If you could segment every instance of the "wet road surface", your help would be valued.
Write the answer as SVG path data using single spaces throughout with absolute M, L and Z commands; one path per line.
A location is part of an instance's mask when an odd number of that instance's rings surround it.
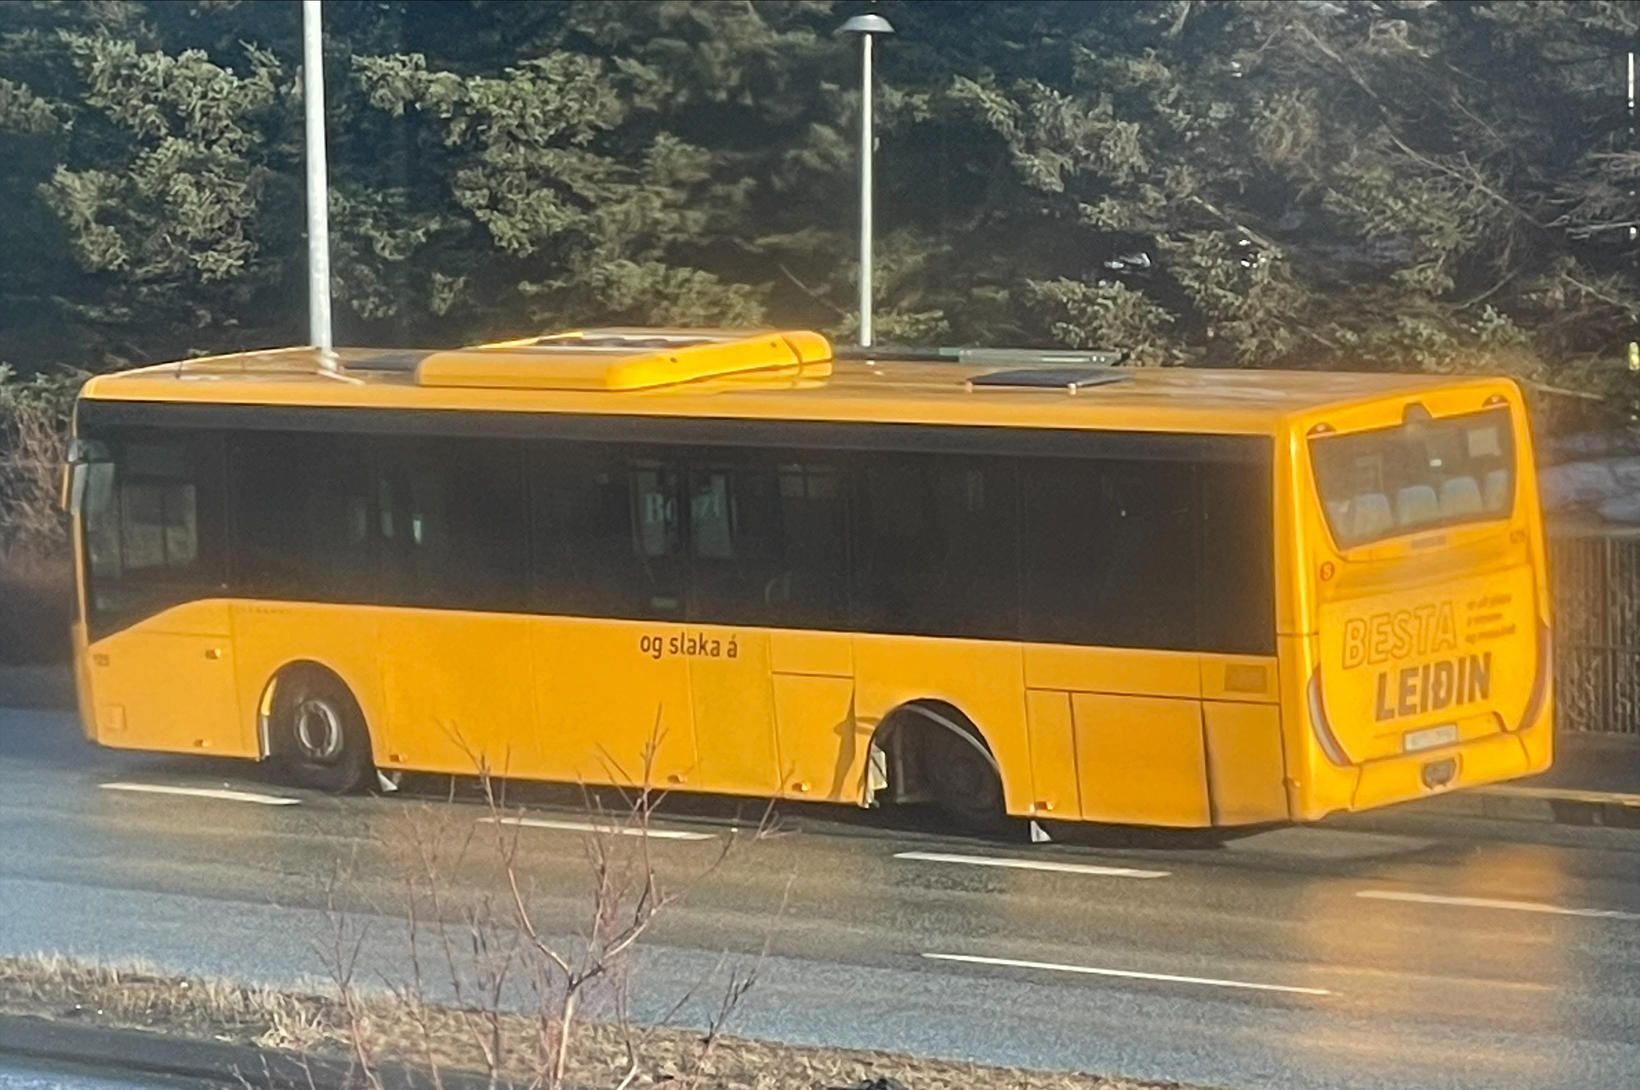
M 699 1024 L 715 1007 L 730 973 L 754 971 L 758 980 L 730 1027 L 750 1036 L 1246 1088 L 1627 1088 L 1640 1082 L 1640 831 L 1458 821 L 1408 810 L 1225 839 L 1096 831 L 1068 844 L 942 836 L 907 819 L 807 807 L 782 809 L 775 835 L 756 835 L 761 805 L 683 801 L 656 820 L 663 837 L 614 839 L 618 861 L 647 850 L 667 889 L 685 893 L 648 934 L 633 976 L 638 1016 Z M 540 929 L 555 936 L 584 931 L 590 883 L 585 807 L 573 791 L 532 792 L 527 826 L 495 825 L 464 784 L 461 802 L 445 803 L 437 780 L 395 797 L 331 799 L 282 788 L 244 765 L 96 751 L 80 743 L 62 714 L 0 711 L 0 953 L 52 950 L 285 985 L 325 978 L 338 923 L 361 942 L 361 979 L 400 984 L 409 976 L 407 909 L 414 887 L 424 944 L 434 916 L 456 922 L 500 895 L 497 845 L 517 841 L 520 873 Z M 436 910 L 417 876 L 430 858 L 440 879 Z

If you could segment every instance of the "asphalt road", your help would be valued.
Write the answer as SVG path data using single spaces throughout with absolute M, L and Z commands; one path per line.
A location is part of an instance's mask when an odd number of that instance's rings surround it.
M 131 1079 L 72 1067 L 0 1062 L 0 1090 L 211 1090 L 205 1084 L 175 1080 L 136 1078 Z
M 682 800 L 655 823 L 663 838 L 608 838 L 618 864 L 648 850 L 666 890 L 684 894 L 656 920 L 632 974 L 638 1016 L 697 1024 L 715 1008 L 731 973 L 757 975 L 730 1028 L 752 1036 L 1245 1088 L 1629 1088 L 1640 1084 L 1640 832 L 1463 821 L 1405 811 L 1220 840 L 1098 831 L 1071 844 L 944 836 L 909 819 L 805 807 L 782 811 L 775 835 L 756 835 L 759 807 Z M 409 979 L 407 907 L 415 894 L 426 977 L 433 991 L 449 991 L 429 942 L 436 925 L 498 903 L 498 845 L 516 840 L 522 884 L 546 935 L 585 932 L 591 883 L 585 806 L 572 791 L 535 792 L 522 800 L 547 827 L 496 827 L 465 785 L 453 804 L 434 781 L 392 797 L 326 799 L 266 783 L 251 766 L 95 751 L 81 744 L 61 714 L 0 711 L 0 953 L 54 950 L 285 985 L 326 977 L 338 927 L 360 942 L 359 979 L 387 985 Z M 415 877 L 429 857 L 438 876 L 438 905 Z M 152 787 L 239 792 L 226 797 L 152 793 Z

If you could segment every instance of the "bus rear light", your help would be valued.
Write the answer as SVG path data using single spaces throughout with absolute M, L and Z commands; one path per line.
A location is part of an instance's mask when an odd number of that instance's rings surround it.
M 1333 429 L 1329 424 L 1323 422 L 1315 425 L 1308 430 L 1308 435 L 1313 436 L 1325 435 L 1332 433 Z
M 1352 763 L 1332 729 L 1327 719 L 1322 691 L 1321 672 L 1319 665 L 1312 674 L 1307 689 L 1307 698 L 1312 730 L 1323 753 L 1331 764 L 1346 769 Z
M 1494 407 L 1506 404 L 1506 400 L 1501 394 L 1491 394 L 1483 401 L 1483 406 L 1488 407 Z
M 1528 698 L 1525 710 L 1519 723 L 1514 729 L 1518 731 L 1528 729 L 1536 723 L 1544 710 L 1553 676 L 1554 663 L 1553 640 L 1550 628 L 1540 620 L 1537 628 L 1538 646 L 1537 671 Z

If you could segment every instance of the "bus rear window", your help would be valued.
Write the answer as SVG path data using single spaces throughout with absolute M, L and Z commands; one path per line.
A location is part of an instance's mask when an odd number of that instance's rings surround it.
M 1415 419 L 1393 428 L 1316 438 L 1310 446 L 1319 492 L 1332 533 L 1340 546 L 1350 547 L 1421 530 L 1501 518 L 1511 514 L 1514 495 L 1514 448 L 1510 416 L 1506 407 L 1441 419 Z

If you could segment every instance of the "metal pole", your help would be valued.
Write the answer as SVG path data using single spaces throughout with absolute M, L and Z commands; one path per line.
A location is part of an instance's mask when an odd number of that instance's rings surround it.
M 862 46 L 861 151 L 860 202 L 859 345 L 868 348 L 873 342 L 872 318 L 873 304 L 872 264 L 873 252 L 873 34 L 864 33 L 860 35 Z
M 879 14 L 867 13 L 852 17 L 839 28 L 841 33 L 860 35 L 862 42 L 860 209 L 859 328 L 858 342 L 861 347 L 870 347 L 873 343 L 873 282 L 872 278 L 873 222 L 873 161 L 874 153 L 873 118 L 874 107 L 873 38 L 878 34 L 894 34 L 893 26 Z
M 1627 54 L 1626 102 L 1628 121 L 1628 146 L 1632 152 L 1635 145 L 1636 101 L 1636 52 L 1630 49 Z M 1632 372 L 1640 372 L 1640 342 L 1630 340 L 1628 347 L 1627 368 Z M 1630 224 L 1627 233 L 1631 246 L 1640 235 L 1640 228 Z M 1631 187 L 1630 193 L 1632 209 L 1634 192 Z
M 305 114 L 307 231 L 308 238 L 309 341 L 328 356 L 333 346 L 332 337 L 328 228 L 328 199 L 322 45 L 321 0 L 303 0 L 303 90 Z

